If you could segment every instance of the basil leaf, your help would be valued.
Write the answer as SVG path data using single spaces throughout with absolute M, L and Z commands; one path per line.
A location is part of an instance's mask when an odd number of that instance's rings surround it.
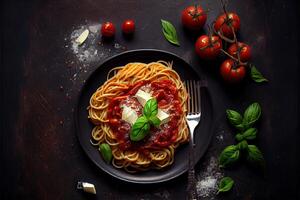
M 166 39 L 171 43 L 175 45 L 176 45 L 180 46 L 177 35 L 175 27 L 169 22 L 165 20 L 161 19 L 162 31 Z
M 150 128 L 150 125 L 147 118 L 145 116 L 141 116 L 143 117 L 138 118 L 134 124 L 133 125 L 130 134 L 130 139 L 133 141 L 139 141 L 143 139 L 149 132 Z
M 253 145 L 248 145 L 247 159 L 250 163 L 255 164 L 260 166 L 264 166 L 264 159 L 262 153 L 258 148 L 257 146 Z
M 218 190 L 217 194 L 221 192 L 226 192 L 228 191 L 233 187 L 234 183 L 233 179 L 229 177 L 225 177 L 221 179 L 219 184 L 218 186 Z
M 243 123 L 245 128 L 249 128 L 250 127 L 258 120 L 261 115 L 261 108 L 259 104 L 258 103 L 254 103 L 252 104 L 245 110 L 244 115 Z
M 227 109 L 226 112 L 227 117 L 230 123 L 234 126 L 239 130 L 243 130 L 244 126 L 243 125 L 243 119 L 241 115 L 241 114 L 234 110 Z
M 241 141 L 245 139 L 248 140 L 252 140 L 256 138 L 257 133 L 257 129 L 255 128 L 251 128 L 247 129 L 244 133 L 240 134 L 237 134 L 235 137 L 237 141 Z
M 99 147 L 99 149 L 104 160 L 108 163 L 110 163 L 110 162 L 112 158 L 112 151 L 110 147 L 107 143 L 102 143 Z
M 244 138 L 243 134 L 237 133 L 239 134 L 236 134 L 235 138 L 237 141 L 241 141 L 245 139 Z
M 259 83 L 264 82 L 268 82 L 268 80 L 258 71 L 256 67 L 252 65 L 251 68 L 251 76 L 252 80 Z
M 161 122 L 159 118 L 156 116 L 151 116 L 149 119 L 150 123 L 154 125 L 155 127 L 159 127 Z
M 248 145 L 247 141 L 245 140 L 242 141 L 236 145 L 237 147 L 237 149 L 241 150 L 239 151 L 247 149 Z
M 158 112 L 158 109 L 157 100 L 153 98 L 153 99 L 148 100 L 145 105 L 143 110 L 143 114 L 148 118 L 150 118 L 152 116 L 156 116 Z
M 219 161 L 220 167 L 226 167 L 232 164 L 238 160 L 240 155 L 240 152 L 238 148 L 234 145 L 229 145 L 231 146 L 227 146 L 222 152 L 219 157 Z

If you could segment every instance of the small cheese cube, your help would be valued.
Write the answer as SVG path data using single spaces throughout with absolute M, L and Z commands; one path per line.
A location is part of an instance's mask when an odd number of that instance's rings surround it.
M 148 93 L 143 91 L 144 90 L 138 90 L 136 94 L 135 95 L 135 96 L 141 105 L 144 106 L 148 100 L 152 99 L 154 97 L 150 96 L 152 95 Z
M 124 106 L 123 105 L 122 118 L 123 120 L 131 124 L 132 125 L 134 124 L 138 117 L 137 113 L 132 109 L 130 107 Z
M 94 185 L 90 183 L 84 182 L 78 182 L 77 185 L 77 189 L 81 189 L 85 192 L 93 194 L 96 194 L 96 190 Z
M 168 114 L 160 109 L 158 109 L 157 117 L 160 119 L 162 125 L 163 124 L 168 122 L 170 118 L 169 114 Z

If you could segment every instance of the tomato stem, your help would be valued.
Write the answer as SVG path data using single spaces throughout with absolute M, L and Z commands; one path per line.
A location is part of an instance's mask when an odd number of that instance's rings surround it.
M 213 28 L 213 32 L 218 35 L 221 39 L 229 43 L 234 43 L 235 41 L 226 37 L 227 36 L 224 36 L 222 31 L 220 28 L 220 31 L 216 31 L 214 27 L 214 23 L 215 23 L 214 21 L 212 26 Z
M 233 27 L 231 25 L 232 33 L 233 31 L 234 41 L 235 43 L 238 50 L 238 43 L 236 35 Z M 240 54 L 240 53 L 241 52 L 237 51 L 238 62 L 241 63 Z
M 229 57 L 235 61 L 240 65 L 246 66 L 247 65 L 249 64 L 246 62 L 245 63 L 240 61 L 236 58 L 231 55 L 223 49 L 220 49 L 221 51 L 222 52 Z

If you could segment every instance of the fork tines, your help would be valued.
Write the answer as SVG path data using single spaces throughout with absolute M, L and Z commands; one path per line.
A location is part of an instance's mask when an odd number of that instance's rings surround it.
M 185 81 L 185 86 L 189 95 L 189 99 L 187 103 L 188 109 L 188 114 L 193 114 L 200 113 L 201 111 L 201 105 L 200 88 L 201 88 L 200 81 L 192 80 L 189 80 Z

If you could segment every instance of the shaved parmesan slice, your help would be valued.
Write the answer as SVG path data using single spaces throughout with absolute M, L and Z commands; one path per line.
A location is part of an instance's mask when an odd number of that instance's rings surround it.
M 77 43 L 79 44 L 77 45 L 81 45 L 87 38 L 89 34 L 89 30 L 87 28 L 86 30 L 82 32 L 80 36 L 74 41 Z
M 138 117 L 137 113 L 132 109 L 130 107 L 124 106 L 123 105 L 122 118 L 123 120 L 131 124 L 132 125 L 134 124 Z
M 154 97 L 150 96 L 152 95 L 148 93 L 143 91 L 144 90 L 138 90 L 136 94 L 135 95 L 135 96 L 141 105 L 144 106 L 148 100 L 152 99 Z
M 84 182 L 78 182 L 77 187 L 77 189 L 81 189 L 85 192 L 93 194 L 96 194 L 96 190 L 94 185 L 90 183 Z
M 162 125 L 163 124 L 168 122 L 170 118 L 169 114 L 168 114 L 160 109 L 158 109 L 157 117 L 160 119 Z

